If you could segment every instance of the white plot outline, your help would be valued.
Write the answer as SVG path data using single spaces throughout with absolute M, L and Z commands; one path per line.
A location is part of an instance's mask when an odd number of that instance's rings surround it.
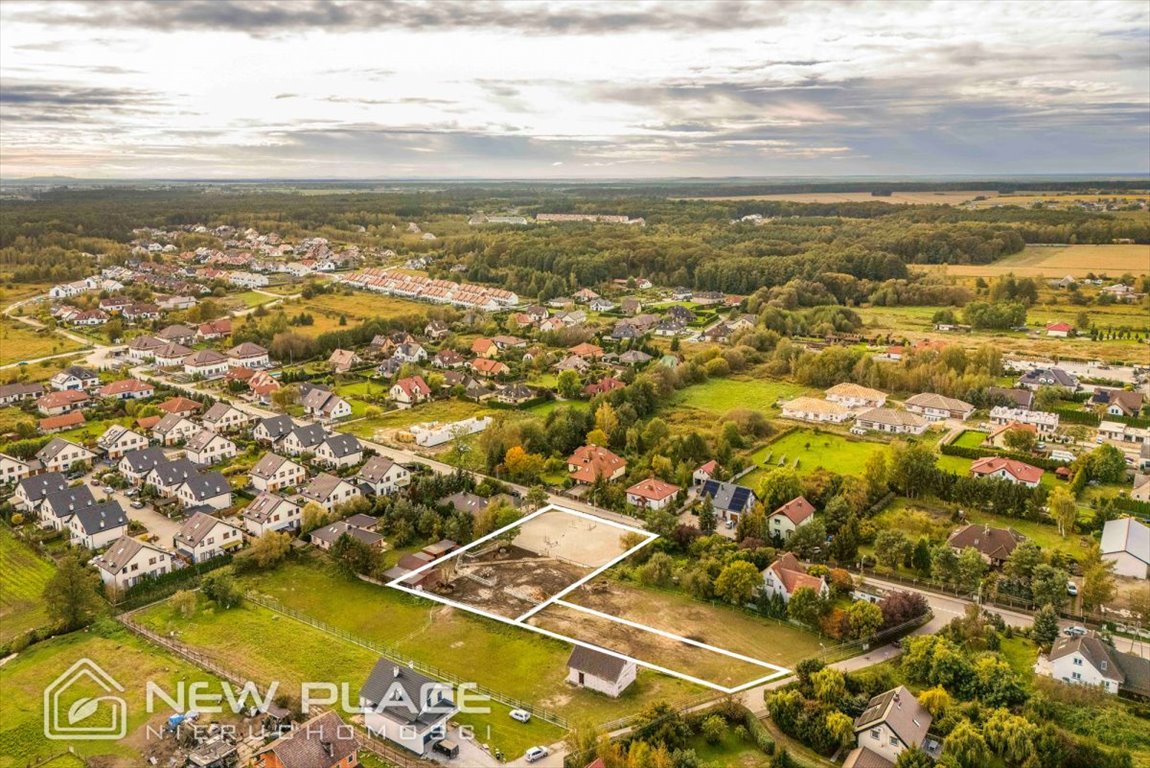
M 568 602 L 562 598 L 654 541 L 659 535 L 624 524 L 554 504 L 548 504 L 535 512 L 457 549 L 447 557 L 431 561 L 388 582 L 386 586 L 426 599 L 463 610 L 498 622 L 525 629 L 572 645 L 584 647 L 674 677 L 729 695 L 737 693 L 789 675 L 789 669 L 645 625 Z M 461 556 L 465 552 L 507 532 L 521 527 L 535 518 L 553 510 L 646 537 L 642 541 L 575 582 L 514 619 L 468 604 L 407 585 L 411 577 L 441 565 L 445 559 Z M 724 686 L 607 648 L 527 623 L 525 621 L 550 605 L 560 605 L 676 641 L 770 670 L 772 674 L 734 686 Z

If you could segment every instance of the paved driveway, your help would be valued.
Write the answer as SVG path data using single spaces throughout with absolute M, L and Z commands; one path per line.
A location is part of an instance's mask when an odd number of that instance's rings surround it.
M 173 537 L 179 530 L 182 525 L 182 520 L 171 519 L 158 512 L 149 504 L 140 509 L 134 509 L 130 506 L 133 499 L 125 495 L 123 490 L 117 491 L 104 487 L 92 487 L 89 477 L 85 481 L 91 488 L 96 499 L 107 497 L 118 501 L 129 519 L 137 522 L 144 526 L 148 533 L 157 537 L 158 543 L 169 549 L 172 545 Z

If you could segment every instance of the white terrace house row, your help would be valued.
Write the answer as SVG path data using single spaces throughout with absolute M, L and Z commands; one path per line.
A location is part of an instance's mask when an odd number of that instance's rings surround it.
M 296 530 L 300 528 L 302 517 L 302 506 L 290 500 L 266 491 L 260 493 L 243 511 L 242 516 L 246 530 L 253 536 L 258 537 L 269 531 Z
M 241 529 L 233 525 L 201 512 L 196 512 L 185 523 L 173 539 L 174 547 L 178 554 L 193 563 L 200 563 L 222 555 L 243 545 L 244 535 Z
M 198 464 L 206 466 L 235 457 L 237 453 L 237 447 L 231 440 L 208 429 L 203 429 L 188 440 L 184 450 L 186 458 Z
M 298 487 L 307 479 L 308 474 L 306 469 L 303 465 L 274 453 L 267 453 L 255 464 L 249 474 L 250 484 L 256 489 L 262 491 L 274 491 L 284 488 Z
M 1052 433 L 1056 431 L 1059 425 L 1059 418 L 1058 414 L 1040 411 L 1036 411 L 998 406 L 991 409 L 990 414 L 990 422 L 995 425 L 1004 425 L 1016 422 L 1035 426 L 1039 433 Z
M 179 567 L 179 562 L 172 553 L 157 546 L 126 536 L 121 536 L 102 554 L 89 561 L 97 569 L 104 584 L 116 590 L 127 590 L 147 578 L 160 576 Z

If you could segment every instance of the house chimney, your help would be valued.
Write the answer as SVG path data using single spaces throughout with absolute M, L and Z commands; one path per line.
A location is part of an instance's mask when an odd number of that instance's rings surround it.
M 394 665 L 396 666 L 393 666 L 393 677 L 398 678 L 400 674 L 400 668 L 398 665 Z
M 325 740 L 321 740 L 320 744 L 326 755 L 330 758 L 334 757 L 334 750 L 332 742 Z

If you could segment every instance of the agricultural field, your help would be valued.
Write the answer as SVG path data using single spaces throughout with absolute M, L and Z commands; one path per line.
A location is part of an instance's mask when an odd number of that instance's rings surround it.
M 150 716 L 146 713 L 145 682 L 151 680 L 167 690 L 174 690 L 177 681 L 193 682 L 204 681 L 216 685 L 213 677 L 137 638 L 109 620 L 88 631 L 74 633 L 39 643 L 6 662 L 0 670 L 0 768 L 21 768 L 59 754 L 70 745 L 84 759 L 100 758 L 99 765 L 109 768 L 134 768 L 145 763 L 146 755 L 163 750 L 148 741 L 146 725 L 159 728 L 171 712 L 166 710 Z M 127 702 L 127 738 L 117 741 L 50 741 L 44 737 L 42 707 L 44 689 L 81 657 L 91 659 L 125 688 L 122 696 Z M 68 690 L 61 699 L 65 705 L 73 704 L 86 693 L 80 683 Z M 71 768 L 79 763 L 60 758 L 48 764 L 56 768 Z
M 0 643 L 6 642 L 26 631 L 47 625 L 49 620 L 41 597 L 44 587 L 54 572 L 54 566 L 21 541 L 6 527 L 0 527 Z
M 1137 244 L 1093 245 L 1078 244 L 1062 246 L 1027 246 L 1022 252 L 989 264 L 973 265 L 912 265 L 913 268 L 929 271 L 940 271 L 955 277 L 995 277 L 1009 273 L 1022 277 L 1045 277 L 1055 279 L 1065 276 L 1083 277 L 1090 273 L 1109 275 L 1116 278 L 1125 273 L 1138 274 L 1150 274 L 1150 245 Z
M 286 564 L 276 571 L 250 578 L 248 585 L 287 606 L 355 635 L 391 645 L 406 657 L 437 666 L 454 675 L 477 682 L 515 698 L 533 702 L 575 721 L 605 722 L 629 714 L 656 700 L 681 701 L 697 696 L 704 690 L 685 682 L 647 671 L 640 671 L 637 682 L 617 700 L 569 687 L 563 682 L 570 646 L 525 630 L 503 625 L 447 606 L 422 600 L 398 591 L 335 575 L 318 560 Z M 473 660 L 479 658 L 500 659 L 500 664 L 475 667 Z M 353 612 L 344 609 L 348 604 L 360 607 Z M 440 652 L 450 647 L 452 654 Z
M 371 319 L 391 319 L 403 317 L 425 317 L 430 309 L 429 304 L 360 291 L 348 294 L 340 293 L 322 294 L 292 306 L 317 315 L 322 314 L 337 317 L 342 314 L 359 321 Z
M 886 443 L 874 442 L 830 432 L 822 432 L 807 428 L 800 428 L 770 443 L 754 452 L 751 457 L 752 462 L 760 468 L 748 474 L 739 482 L 754 489 L 765 473 L 779 465 L 780 460 L 785 460 L 785 466 L 792 467 L 798 459 L 797 471 L 801 476 L 821 467 L 846 475 L 862 476 L 867 461 L 873 454 L 885 451 L 887 447 Z
M 0 318 L 0 365 L 6 365 L 34 359 L 83 349 L 85 346 L 47 330 L 41 332 L 17 321 L 6 318 Z
M 1116 200 L 1126 203 L 1145 202 L 1150 201 L 1150 197 L 1146 193 L 1129 192 L 1108 194 L 1103 195 L 1070 193 L 1060 194 L 1012 194 L 995 196 L 985 200 L 973 201 L 972 205 L 977 208 L 987 208 L 1008 205 L 1024 207 L 1028 207 L 1036 203 L 1055 204 L 1061 207 L 1070 207 L 1074 204 L 1081 202 L 1094 203 L 1104 203 Z
M 877 196 L 865 192 L 817 192 L 782 194 L 680 198 L 670 198 L 676 200 L 771 201 L 804 203 L 882 202 L 894 204 L 930 205 L 956 205 L 971 201 L 978 196 L 993 198 L 999 194 L 994 191 L 895 191 L 889 196 Z

